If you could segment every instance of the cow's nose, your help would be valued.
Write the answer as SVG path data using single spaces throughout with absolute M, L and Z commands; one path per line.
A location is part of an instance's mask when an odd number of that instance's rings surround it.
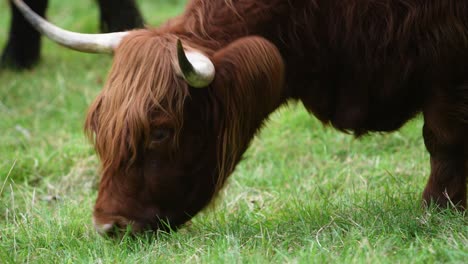
M 93 224 L 95 229 L 100 235 L 104 235 L 108 234 L 112 232 L 116 229 L 116 222 L 114 221 L 112 221 L 104 223 L 98 222 L 93 216 Z
M 121 232 L 125 232 L 126 229 L 129 224 L 133 226 L 130 221 L 129 222 L 126 218 L 120 217 L 109 219 L 100 219 L 96 217 L 93 217 L 93 222 L 95 230 L 101 235 L 116 235 Z
M 94 230 L 95 228 L 97 232 L 102 235 L 109 233 L 114 227 L 115 222 L 107 223 L 104 224 L 98 223 L 97 224 L 93 217 Z
M 118 236 L 130 231 L 131 234 L 135 234 L 140 233 L 143 231 L 152 229 L 151 225 L 142 223 L 122 217 L 117 217 L 110 219 L 100 219 L 97 217 L 93 217 L 93 222 L 95 229 L 100 235 L 113 236 Z

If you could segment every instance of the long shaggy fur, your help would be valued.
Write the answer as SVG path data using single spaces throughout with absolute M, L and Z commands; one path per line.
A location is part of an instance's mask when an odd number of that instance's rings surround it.
M 360 135 L 370 131 L 388 131 L 397 129 L 420 110 L 425 99 L 417 95 L 428 93 L 437 82 L 459 82 L 464 72 L 458 72 L 468 59 L 468 2 L 456 0 L 439 1 L 435 0 L 358 0 L 352 1 L 330 0 L 299 0 L 295 1 L 269 0 L 210 1 L 192 0 L 183 15 L 170 21 L 159 30 L 136 33 L 126 41 L 133 41 L 135 45 L 122 44 L 125 50 L 119 49 L 109 80 L 101 97 L 107 92 L 113 96 L 113 106 L 104 106 L 103 112 L 111 116 L 99 117 L 112 128 L 96 134 L 98 144 L 112 138 L 113 144 L 103 143 L 106 147 L 97 145 L 98 153 L 128 153 L 124 148 L 117 152 L 106 148 L 125 145 L 117 144 L 117 137 L 138 139 L 147 132 L 148 122 L 145 117 L 151 108 L 160 107 L 168 102 L 176 105 L 163 110 L 180 119 L 187 90 L 181 82 L 168 83 L 178 79 L 174 74 L 173 42 L 178 37 L 211 55 L 243 36 L 259 35 L 273 42 L 279 49 L 286 63 L 287 89 L 284 95 L 302 100 L 307 108 L 325 123 L 329 123 L 339 129 Z M 134 154 L 138 142 L 128 142 L 125 146 Z M 230 104 L 239 108 L 250 108 L 244 103 Z M 125 56 L 145 56 L 139 59 L 124 58 L 119 53 Z M 99 98 L 91 109 L 91 114 L 99 104 Z M 437 80 L 440 73 L 449 80 Z M 156 76 L 168 76 L 160 80 L 152 80 Z M 115 132 L 120 130 L 127 125 L 123 131 L 129 135 Z M 135 105 L 125 101 L 138 100 Z M 134 60 L 138 65 L 126 64 Z M 116 124 L 126 119 L 127 124 Z M 142 52 L 142 47 L 146 48 L 148 52 Z M 448 69 L 456 71 L 447 74 Z
M 115 172 L 115 170 L 128 168 L 135 161 L 139 148 L 148 144 L 146 140 L 149 136 L 151 123 L 150 113 L 157 111 L 161 112 L 176 121 L 178 130 L 183 124 L 182 116 L 184 102 L 188 94 L 187 84 L 181 79 L 177 77 L 173 67 L 175 55 L 174 45 L 176 40 L 175 36 L 161 37 L 149 31 L 136 31 L 131 38 L 126 38 L 122 44 L 122 48 L 117 51 L 112 69 L 104 88 L 90 108 L 85 124 L 85 128 L 90 138 L 94 138 L 95 147 L 101 159 L 104 174 Z M 130 161 L 125 164 L 121 164 L 124 161 Z
M 149 178 L 144 184 L 157 183 L 153 189 L 137 196 L 153 201 L 153 196 L 162 197 L 149 208 L 171 205 L 185 215 L 179 217 L 176 223 L 184 222 L 188 213 L 192 216 L 207 204 L 213 195 L 211 187 L 216 182 L 218 191 L 243 155 L 251 140 L 271 112 L 289 100 L 300 100 L 306 108 L 324 123 L 358 136 L 374 131 L 394 131 L 418 113 L 424 112 L 426 145 L 431 154 L 432 172 L 423 199 L 444 202 L 443 189 L 451 190 L 449 196 L 462 206 L 466 206 L 466 184 L 468 152 L 467 98 L 468 74 L 468 2 L 460 0 L 218 0 L 191 0 L 182 15 L 169 21 L 159 29 L 133 31 L 117 48 L 109 78 L 103 90 L 89 110 L 86 127 L 90 136 L 95 135 L 95 145 L 103 165 L 103 177 L 115 175 L 132 167 L 139 161 L 141 152 L 149 142 L 151 128 L 157 127 L 158 118 L 165 116 L 176 123 L 176 131 L 194 128 L 197 121 L 216 128 L 216 135 L 210 135 L 203 157 L 195 157 L 186 152 L 197 149 L 189 144 L 183 146 L 186 153 L 178 152 L 179 161 L 164 160 L 166 166 L 159 179 Z M 212 84 L 204 90 L 193 91 L 178 75 L 175 44 L 180 38 L 186 49 L 196 49 L 211 58 L 216 68 L 216 77 Z M 210 155 L 212 145 L 216 145 L 217 164 Z M 178 164 L 193 163 L 194 159 L 201 164 L 188 168 Z M 176 137 L 176 141 L 192 142 L 186 133 L 184 139 Z M 107 202 L 98 198 L 96 211 Z M 154 176 L 162 170 L 151 169 Z M 188 121 L 187 116 L 201 119 Z M 216 167 L 217 173 L 212 172 L 211 167 Z
M 218 190 L 229 174 L 233 171 L 241 156 L 248 146 L 252 137 L 257 131 L 267 115 L 276 109 L 284 97 L 281 87 L 284 83 L 284 64 L 278 50 L 274 46 L 263 39 L 255 37 L 250 37 L 237 40 L 216 54 L 213 59 L 218 66 L 218 77 L 212 87 L 225 86 L 221 91 L 216 91 L 216 95 L 223 106 L 225 117 L 220 125 L 220 136 L 221 142 L 218 150 L 220 178 L 218 180 Z M 269 98 L 261 103 L 262 98 Z M 257 89 L 262 86 L 268 89 Z

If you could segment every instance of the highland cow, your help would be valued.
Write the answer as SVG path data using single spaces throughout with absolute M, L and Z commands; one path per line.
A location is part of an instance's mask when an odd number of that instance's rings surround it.
M 104 88 L 90 107 L 86 122 L 86 128 L 102 163 L 102 176 L 94 212 L 96 230 L 106 233 L 129 226 L 135 231 L 176 228 L 194 216 L 210 202 L 232 172 L 254 136 L 271 113 L 289 100 L 299 101 L 323 123 L 357 136 L 376 131 L 387 132 L 396 130 L 420 112 L 424 119 L 423 138 L 430 157 L 431 171 L 422 200 L 444 207 L 453 204 L 463 210 L 466 206 L 468 161 L 468 2 L 456 0 L 304 0 L 190 0 L 183 14 L 154 29 L 146 29 L 102 35 L 85 35 L 59 29 L 30 13 L 20 0 L 15 0 L 38 29 L 61 44 L 81 51 L 114 53 L 114 61 Z

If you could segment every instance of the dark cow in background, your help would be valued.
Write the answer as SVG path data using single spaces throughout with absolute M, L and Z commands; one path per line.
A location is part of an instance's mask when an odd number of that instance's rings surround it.
M 164 220 L 172 227 L 176 228 L 198 213 L 210 202 L 232 172 L 255 134 L 273 111 L 290 100 L 297 100 L 324 123 L 358 136 L 375 131 L 395 131 L 420 112 L 424 118 L 423 138 L 430 157 L 431 173 L 423 195 L 423 201 L 445 207 L 453 205 L 460 209 L 466 208 L 466 198 L 468 167 L 468 1 L 452 0 L 235 0 L 191 0 L 182 15 L 157 28 L 92 36 L 53 28 L 49 23 L 35 16 L 22 7 L 32 23 L 52 39 L 77 50 L 114 53 L 114 60 L 107 82 L 88 112 L 86 127 L 102 163 L 102 176 L 94 212 L 95 225 L 98 231 L 109 233 L 115 228 L 132 227 L 135 232 L 150 229 L 167 228 L 159 220 Z M 21 0 L 13 0 L 20 6 Z
M 0 67 L 7 67 L 21 69 L 32 67 L 39 59 L 40 55 L 40 34 L 25 20 L 23 16 L 13 4 L 10 5 L 12 15 L 10 25 L 9 38 L 0 59 Z M 100 10 L 100 27 L 102 32 L 113 32 L 143 27 L 143 20 L 134 0 L 97 0 Z M 24 0 L 38 15 L 44 16 L 48 4 L 48 0 Z

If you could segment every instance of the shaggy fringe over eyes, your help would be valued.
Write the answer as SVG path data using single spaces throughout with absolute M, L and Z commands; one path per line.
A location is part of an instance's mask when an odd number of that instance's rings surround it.
M 178 132 L 182 126 L 183 107 L 185 99 L 188 95 L 188 88 L 185 82 L 177 77 L 174 68 L 176 56 L 176 37 L 171 35 L 162 36 L 148 30 L 139 30 L 132 33 L 124 39 L 116 51 L 114 61 L 107 81 L 103 89 L 89 109 L 85 125 L 85 130 L 89 138 L 94 141 L 95 148 L 102 162 L 103 174 L 119 169 L 128 169 L 136 159 L 140 148 L 148 143 L 151 121 L 151 114 L 157 111 L 166 115 L 175 122 L 175 131 Z

